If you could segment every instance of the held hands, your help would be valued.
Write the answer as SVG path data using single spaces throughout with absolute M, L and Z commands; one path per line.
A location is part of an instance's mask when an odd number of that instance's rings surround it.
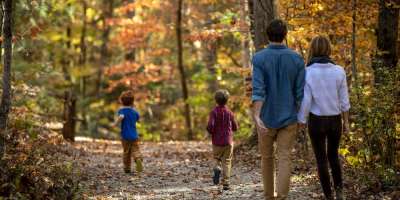
M 305 132 L 306 130 L 307 124 L 299 122 L 300 123 L 297 123 L 298 132 Z

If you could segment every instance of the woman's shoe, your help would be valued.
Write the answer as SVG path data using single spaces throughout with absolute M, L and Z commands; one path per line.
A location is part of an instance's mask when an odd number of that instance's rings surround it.
M 339 188 L 338 188 L 335 189 L 336 195 L 336 200 L 344 200 L 343 193 L 343 189 Z

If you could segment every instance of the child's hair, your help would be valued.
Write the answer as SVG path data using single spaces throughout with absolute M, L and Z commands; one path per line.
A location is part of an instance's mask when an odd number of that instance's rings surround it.
M 286 36 L 288 31 L 287 25 L 286 25 L 285 21 L 284 21 L 280 19 L 273 19 L 268 25 L 266 30 L 269 42 L 282 42 Z
M 226 90 L 218 90 L 215 94 L 215 96 L 214 97 L 217 104 L 223 106 L 221 105 L 226 105 L 227 102 L 229 98 L 229 92 Z
M 325 57 L 323 56 L 329 57 L 331 54 L 331 44 L 329 39 L 325 36 L 324 36 L 320 35 L 322 36 L 317 36 L 313 38 L 310 44 L 308 55 L 308 63 L 312 58 L 317 57 Z
M 134 92 L 130 90 L 126 91 L 122 92 L 122 93 L 119 98 L 120 103 L 125 106 L 133 106 L 134 100 Z

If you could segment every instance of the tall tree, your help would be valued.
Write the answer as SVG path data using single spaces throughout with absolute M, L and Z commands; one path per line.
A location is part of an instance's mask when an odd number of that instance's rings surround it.
M 399 5 L 398 1 L 392 0 L 379 0 L 379 13 L 377 33 L 377 45 L 378 51 L 375 57 L 374 68 L 375 69 L 382 67 L 389 69 L 393 69 L 396 67 L 398 60 L 397 47 L 397 43 L 399 23 Z M 377 73 L 375 79 L 378 84 L 381 81 Z
M 4 4 L 4 15 L 3 24 L 4 46 L 4 56 L 3 81 L 3 88 L 0 107 L 0 132 L 1 130 L 0 137 L 1 135 L 0 142 L 0 159 L 3 155 L 4 151 L 4 144 L 5 146 L 4 137 L 5 131 L 7 127 L 8 115 L 10 110 L 11 104 L 11 75 L 12 53 L 12 22 L 13 12 L 12 0 L 5 0 L 4 3 L 1 1 L 2 4 Z
M 250 26 L 250 30 L 252 37 L 253 43 L 256 51 L 262 50 L 268 43 L 268 39 L 266 31 L 268 25 L 271 21 L 277 17 L 276 3 L 275 0 L 250 0 L 248 6 L 249 4 L 249 13 L 251 25 Z M 255 128 L 253 132 L 248 141 L 250 145 L 255 145 L 257 142 L 257 133 Z M 251 78 L 246 78 L 246 82 L 250 85 Z
M 387 74 L 397 73 L 398 55 L 398 51 L 399 17 L 400 5 L 398 0 L 379 0 L 379 12 L 377 34 L 377 52 L 373 64 L 375 78 L 376 90 L 384 90 L 388 87 L 393 87 L 393 76 Z M 378 145 L 372 149 L 372 152 L 382 156 L 382 158 L 387 166 L 394 166 L 396 155 L 396 135 L 392 133 L 396 131 L 396 122 L 394 118 L 383 121 L 383 127 L 384 127 L 381 133 L 386 136 L 384 144 L 385 148 L 380 148 L 383 147 Z M 386 105 L 389 109 L 391 106 L 393 111 L 383 110 L 379 112 L 386 112 L 390 117 L 395 112 L 395 108 L 399 101 L 396 95 L 392 90 L 390 96 L 395 100 L 390 105 Z M 380 144 L 379 140 L 375 142 L 375 144 Z M 396 77 L 394 81 L 399 81 Z M 388 71 L 391 73 L 384 73 Z
M 72 59 L 68 56 L 62 57 L 62 63 L 61 63 L 64 76 L 66 82 L 68 82 L 69 86 L 64 92 L 64 96 L 63 119 L 63 123 L 62 134 L 64 139 L 70 141 L 74 141 L 75 134 L 76 118 L 76 95 L 75 95 L 72 83 L 72 79 L 68 69 L 72 64 Z M 65 43 L 67 55 L 71 51 L 72 43 L 72 31 L 71 24 L 68 23 L 66 29 L 66 39 Z M 67 7 L 72 6 L 68 2 Z
M 100 67 L 97 74 L 96 93 L 97 97 L 99 97 L 102 88 L 102 84 L 104 68 L 108 63 L 109 59 L 108 60 L 109 55 L 108 46 L 109 38 L 111 30 L 111 26 L 107 23 L 107 20 L 111 18 L 113 16 L 114 4 L 114 0 L 103 0 L 103 4 L 104 8 L 102 16 L 102 20 L 103 30 L 101 38 L 102 42 L 101 48 L 100 51 Z
M 188 101 L 188 92 L 186 76 L 185 69 L 183 65 L 183 51 L 182 30 L 182 14 L 183 0 L 178 0 L 177 10 L 176 25 L 177 48 L 177 59 L 178 57 L 177 63 L 181 78 L 181 84 L 183 96 L 185 111 L 184 115 L 185 115 L 186 124 L 188 129 L 188 133 L 187 134 L 188 140 L 192 140 L 193 139 L 193 135 L 191 119 L 191 114 L 190 107 Z
M 253 40 L 256 51 L 258 51 L 262 49 L 267 45 L 268 41 L 267 35 L 266 33 L 266 29 L 268 25 L 272 20 L 276 18 L 277 15 L 276 4 L 275 0 L 253 0 L 251 7 L 254 10 L 249 14 L 253 15 L 251 18 L 253 23 L 252 28 L 254 28 L 255 29 L 251 32 L 254 34 Z

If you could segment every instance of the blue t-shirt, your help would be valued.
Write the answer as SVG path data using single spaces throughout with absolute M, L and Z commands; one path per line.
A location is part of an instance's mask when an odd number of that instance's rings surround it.
M 126 107 L 119 109 L 118 114 L 120 117 L 122 114 L 123 118 L 123 119 L 121 123 L 121 135 L 122 139 L 127 140 L 134 140 L 138 139 L 138 135 L 136 127 L 136 123 L 139 119 L 139 114 L 135 109 L 127 107 Z

